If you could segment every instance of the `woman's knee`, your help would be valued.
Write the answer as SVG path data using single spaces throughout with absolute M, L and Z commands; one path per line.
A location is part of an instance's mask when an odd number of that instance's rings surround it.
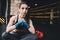
M 34 40 L 38 39 L 38 35 L 36 34 L 28 34 L 23 38 L 20 40 Z
M 7 38 L 10 34 L 6 32 L 3 32 L 2 34 L 2 38 Z

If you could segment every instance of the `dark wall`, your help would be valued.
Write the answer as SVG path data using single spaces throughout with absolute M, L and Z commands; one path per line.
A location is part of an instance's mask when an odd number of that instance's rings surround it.
M 5 18 L 5 14 L 6 8 L 6 0 L 0 0 L 0 8 L 1 6 L 0 13 L 0 18 Z M 0 24 L 0 40 L 2 40 L 1 35 L 3 31 L 5 31 L 6 24 L 4 23 L 5 24 Z
M 1 0 L 1 17 L 5 17 L 6 5 L 6 0 Z
M 60 31 L 60 24 L 41 24 L 39 20 L 38 22 L 38 19 L 33 19 L 33 23 L 36 29 L 38 29 L 44 33 L 44 38 L 41 40 L 59 40 L 60 38 L 59 39 Z

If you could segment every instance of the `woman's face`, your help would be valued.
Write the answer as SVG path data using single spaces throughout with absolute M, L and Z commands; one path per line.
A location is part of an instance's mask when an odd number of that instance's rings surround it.
M 21 4 L 19 11 L 21 15 L 25 16 L 27 14 L 28 10 L 28 5 L 26 4 Z

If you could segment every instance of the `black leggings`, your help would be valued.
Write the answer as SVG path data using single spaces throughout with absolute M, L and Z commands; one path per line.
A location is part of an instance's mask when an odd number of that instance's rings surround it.
M 20 33 L 16 33 L 12 34 L 8 33 L 4 35 L 6 36 L 2 39 L 7 40 L 35 40 L 39 37 L 38 36 L 37 34 L 33 34 L 29 33 L 30 34 L 21 35 Z

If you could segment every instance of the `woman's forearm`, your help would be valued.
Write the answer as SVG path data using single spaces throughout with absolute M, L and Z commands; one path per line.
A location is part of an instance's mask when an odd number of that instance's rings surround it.
M 35 34 L 35 30 L 36 29 L 32 28 L 27 29 L 33 34 Z
M 16 28 L 15 25 L 11 26 L 6 28 L 6 32 L 9 32 L 15 29 Z
M 16 28 L 17 28 L 21 25 L 23 21 L 21 19 L 21 21 L 16 23 L 15 25 L 11 26 L 8 25 L 6 29 L 6 32 L 9 32 L 15 29 Z

